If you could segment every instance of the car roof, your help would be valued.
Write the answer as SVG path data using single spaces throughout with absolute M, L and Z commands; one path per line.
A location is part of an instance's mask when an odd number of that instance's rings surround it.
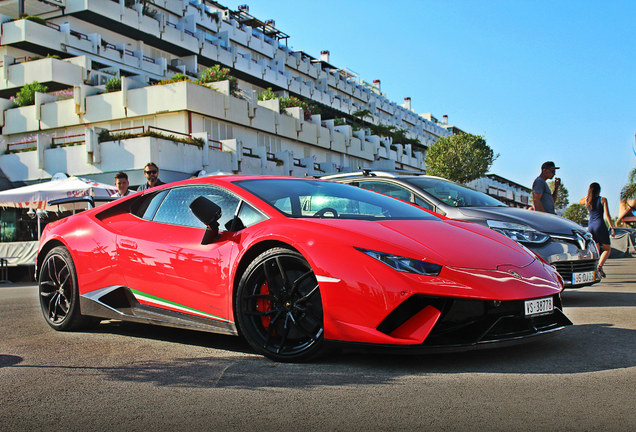
M 323 180 L 338 180 L 342 179 L 363 177 L 368 178 L 377 178 L 398 179 L 416 177 L 435 179 L 450 182 L 450 180 L 441 177 L 428 175 L 419 172 L 399 171 L 362 170 L 362 171 L 343 173 L 324 176 L 319 178 Z
M 192 178 L 166 184 L 160 186 L 161 189 L 184 185 L 195 184 L 227 184 L 247 180 L 261 180 L 265 179 L 274 180 L 303 180 L 318 181 L 322 180 L 311 177 L 296 177 L 290 176 L 268 175 L 246 174 L 224 174 L 222 175 L 216 175 Z

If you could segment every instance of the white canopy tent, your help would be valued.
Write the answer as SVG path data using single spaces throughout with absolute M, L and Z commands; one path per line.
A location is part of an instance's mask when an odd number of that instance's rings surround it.
M 76 177 L 70 177 L 62 179 L 49 181 L 4 191 L 0 191 L 0 207 L 6 207 L 29 208 L 53 211 L 58 209 L 58 206 L 49 206 L 49 201 L 66 198 L 79 197 L 107 198 L 113 195 L 117 191 L 114 186 L 96 182 L 87 179 Z
M 37 218 L 37 238 L 40 239 L 41 227 L 41 219 L 47 217 L 47 212 L 83 210 L 87 208 L 87 202 L 75 202 L 51 205 L 49 203 L 54 200 L 69 199 L 75 198 L 79 201 L 83 198 L 92 198 L 92 204 L 101 199 L 106 201 L 118 190 L 113 186 L 78 177 L 68 177 L 4 191 L 0 191 L 0 208 L 12 207 L 17 208 L 30 208 L 29 213 L 33 218 Z M 0 257 L 5 265 L 11 266 L 35 264 L 35 257 L 38 247 L 38 241 L 13 242 L 0 243 Z

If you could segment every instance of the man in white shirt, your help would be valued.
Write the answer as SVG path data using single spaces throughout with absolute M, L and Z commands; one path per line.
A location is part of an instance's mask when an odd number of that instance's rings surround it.
M 118 198 L 129 195 L 133 192 L 128 189 L 129 183 L 128 177 L 126 173 L 122 172 L 118 172 L 115 176 L 115 185 L 118 191 L 110 197 Z

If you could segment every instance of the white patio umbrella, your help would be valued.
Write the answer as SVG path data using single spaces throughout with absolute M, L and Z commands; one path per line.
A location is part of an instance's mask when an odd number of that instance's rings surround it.
M 69 177 L 62 179 L 45 182 L 8 190 L 0 191 L 0 207 L 8 207 L 27 208 L 47 210 L 55 210 L 58 206 L 49 206 L 47 202 L 57 199 L 79 197 L 108 198 L 116 192 L 116 188 L 113 186 L 78 177 Z
M 86 205 L 76 204 L 65 204 L 50 206 L 49 202 L 53 200 L 68 198 L 72 198 L 91 197 L 95 199 L 111 197 L 117 189 L 113 186 L 78 177 L 69 177 L 3 191 L 0 191 L 0 207 L 28 208 L 35 209 L 35 213 L 32 217 L 37 217 L 38 231 L 38 238 L 39 240 L 41 229 L 41 220 L 43 211 L 54 211 L 59 209 L 70 210 L 84 209 Z

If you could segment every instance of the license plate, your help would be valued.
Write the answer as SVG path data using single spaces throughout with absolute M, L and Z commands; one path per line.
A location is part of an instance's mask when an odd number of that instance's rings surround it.
M 576 285 L 584 283 L 594 282 L 595 278 L 595 272 L 593 271 L 589 271 L 587 272 L 583 272 L 573 273 L 572 276 L 572 285 Z
M 548 297 L 546 298 L 525 301 L 525 316 L 532 316 L 546 314 L 553 312 L 553 297 Z

